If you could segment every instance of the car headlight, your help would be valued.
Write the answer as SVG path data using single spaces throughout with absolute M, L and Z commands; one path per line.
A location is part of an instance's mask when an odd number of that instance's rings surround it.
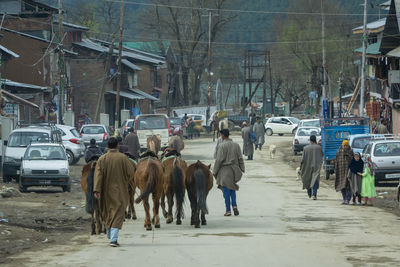
M 64 174 L 68 175 L 69 173 L 69 169 L 67 168 L 64 168 L 60 169 L 60 174 Z
M 24 174 L 28 175 L 32 173 L 32 170 L 28 168 L 22 168 L 22 174 Z
M 7 155 L 4 159 L 4 162 L 15 163 L 19 162 L 18 161 L 18 159 L 11 157 L 7 157 Z

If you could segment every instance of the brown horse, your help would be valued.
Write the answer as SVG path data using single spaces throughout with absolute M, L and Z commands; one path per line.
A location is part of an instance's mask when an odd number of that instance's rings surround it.
M 135 201 L 135 203 L 140 203 L 142 200 L 144 207 L 146 216 L 144 226 L 148 230 L 152 230 L 151 222 L 153 222 L 156 228 L 160 228 L 160 224 L 159 211 L 160 200 L 163 190 L 163 171 L 162 166 L 155 153 L 151 151 L 147 151 L 140 157 L 135 174 L 135 185 L 140 189 L 141 193 L 139 197 Z M 153 218 L 150 222 L 150 206 L 148 200 L 150 194 L 152 194 L 153 204 Z
M 191 225 L 195 225 L 196 228 L 200 228 L 200 221 L 199 216 L 201 211 L 201 224 L 206 225 L 207 223 L 205 217 L 208 212 L 206 201 L 207 196 L 209 192 L 213 186 L 213 175 L 210 169 L 211 165 L 207 166 L 198 160 L 197 162 L 189 166 L 186 172 L 186 186 L 189 198 L 191 205 L 192 214 L 191 215 Z
M 155 135 L 153 135 L 147 138 L 147 150 L 150 151 L 154 152 L 157 156 L 158 154 L 158 153 L 161 149 L 161 140 Z
M 136 187 L 134 179 L 132 180 L 131 180 L 128 187 L 129 199 L 128 210 L 125 214 L 125 218 L 127 219 L 131 219 L 136 220 L 137 218 L 134 206 L 134 196 L 136 191 Z M 134 168 L 136 172 L 137 163 L 129 154 L 128 156 L 129 160 L 130 160 L 134 167 Z
M 161 205 L 163 212 L 164 217 L 167 218 L 166 222 L 168 224 L 173 222 L 173 217 L 172 212 L 174 203 L 173 199 L 175 195 L 176 205 L 176 224 L 181 226 L 182 220 L 180 219 L 184 217 L 183 207 L 185 194 L 185 174 L 187 167 L 186 162 L 181 158 L 179 153 L 175 150 L 170 151 L 166 151 L 162 158 L 162 164 L 164 172 L 163 181 L 164 179 L 163 194 L 161 200 Z M 165 197 L 167 197 L 168 205 L 168 212 L 166 211 L 165 206 Z
M 94 177 L 94 173 L 97 161 L 97 159 L 90 162 L 83 166 L 81 180 L 81 186 L 86 198 L 86 212 L 91 214 L 91 230 L 92 228 L 91 235 L 99 234 L 105 230 L 102 220 L 101 216 L 100 207 L 97 200 L 94 196 L 93 192 L 94 180 L 93 182 Z

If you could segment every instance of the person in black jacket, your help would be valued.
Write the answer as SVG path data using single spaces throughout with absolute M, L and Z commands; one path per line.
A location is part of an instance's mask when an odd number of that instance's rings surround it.
M 103 154 L 100 148 L 96 145 L 96 141 L 95 139 L 91 139 L 90 141 L 90 145 L 86 148 L 85 155 L 85 159 L 86 163 L 87 163 L 94 159 L 94 158 L 98 158 Z

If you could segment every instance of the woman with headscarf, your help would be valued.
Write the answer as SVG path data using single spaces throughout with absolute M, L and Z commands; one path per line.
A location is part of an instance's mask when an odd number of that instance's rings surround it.
M 372 198 L 376 196 L 375 183 L 375 179 L 372 173 L 372 163 L 370 157 L 368 157 L 366 161 L 366 163 L 363 174 L 362 175 L 362 181 L 361 196 L 365 198 L 365 203 L 362 205 L 368 205 L 372 206 Z
M 352 160 L 349 165 L 348 178 L 350 183 L 350 187 L 352 192 L 353 198 L 353 204 L 361 205 L 361 201 L 362 179 L 364 164 L 364 163 L 361 157 L 360 153 L 355 153 Z M 357 197 L 357 201 L 356 203 L 356 199 Z
M 353 157 L 353 152 L 349 144 L 348 140 L 344 140 L 341 146 L 336 155 L 335 166 L 335 173 L 336 177 L 335 182 L 335 188 L 337 192 L 341 191 L 343 199 L 343 203 L 341 204 L 347 205 L 352 197 L 352 193 L 350 187 L 347 177 L 349 165 Z

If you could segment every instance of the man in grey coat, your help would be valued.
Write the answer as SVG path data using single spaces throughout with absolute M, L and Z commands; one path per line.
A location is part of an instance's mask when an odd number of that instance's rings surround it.
M 140 146 L 138 137 L 134 132 L 134 130 L 132 126 L 128 131 L 129 131 L 129 134 L 125 137 L 124 144 L 127 148 L 127 152 L 129 152 L 130 156 L 131 154 L 136 161 L 139 157 Z
M 260 151 L 262 147 L 262 146 L 265 142 L 265 137 L 264 139 L 265 133 L 265 128 L 259 117 L 256 118 L 256 122 L 253 126 L 253 130 L 256 136 L 257 140 L 255 144 L 255 149 L 259 148 Z
M 253 160 L 254 149 L 252 140 L 251 136 L 252 132 L 250 125 L 249 127 L 246 122 L 243 122 L 242 134 L 243 144 L 243 154 L 248 157 L 248 160 Z
M 236 200 L 236 191 L 239 190 L 239 186 L 236 184 L 241 180 L 242 175 L 245 171 L 244 163 L 240 147 L 238 144 L 233 142 L 229 137 L 229 129 L 224 129 L 220 131 L 222 140 L 222 143 L 219 145 L 213 171 L 216 178 L 216 182 L 219 188 L 222 189 L 224 195 L 226 208 L 226 212 L 223 216 L 231 216 L 231 204 L 233 209 L 235 217 L 239 215 Z
M 315 201 L 317 198 L 317 191 L 319 187 L 320 173 L 321 166 L 323 161 L 323 154 L 322 147 L 317 144 L 316 137 L 315 135 L 310 135 L 310 144 L 305 147 L 303 151 L 303 155 L 300 167 L 300 169 L 303 185 L 303 189 L 307 189 L 307 191 L 309 198 L 313 197 Z

